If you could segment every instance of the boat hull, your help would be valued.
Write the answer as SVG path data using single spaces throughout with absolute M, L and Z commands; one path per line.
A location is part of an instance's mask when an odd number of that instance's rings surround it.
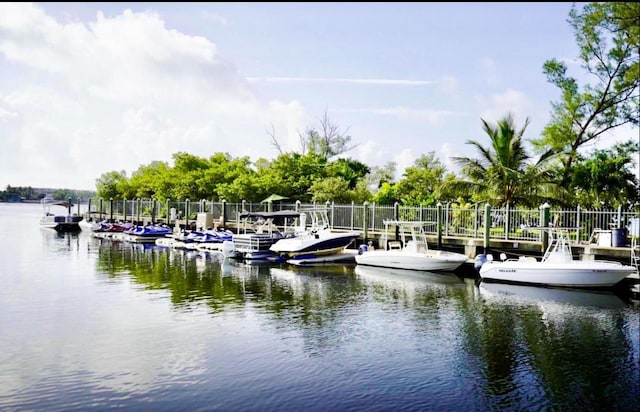
M 403 269 L 425 271 L 454 271 L 467 261 L 467 257 L 465 255 L 443 251 L 428 251 L 425 253 L 415 253 L 398 250 L 374 250 L 372 251 L 366 251 L 361 254 L 356 256 L 356 263 L 359 265 L 373 266 L 397 269 Z
M 56 216 L 44 216 L 40 222 L 40 226 L 44 228 L 53 229 L 60 233 L 73 232 L 77 232 L 81 230 L 80 224 L 79 224 L 83 217 L 71 216 L 62 216 L 58 215 Z
M 329 255 L 341 253 L 352 243 L 359 237 L 359 233 L 333 233 L 329 234 L 324 234 L 316 236 L 305 236 L 282 239 L 273 244 L 270 248 L 270 250 L 280 255 L 291 258 L 302 255 Z
M 522 262 L 517 261 L 511 262 L 487 262 L 482 265 L 479 271 L 479 275 L 483 281 L 499 282 L 566 287 L 599 288 L 612 287 L 631 274 L 636 272 L 634 267 L 612 262 L 570 261 L 572 262 L 550 264 L 538 261 Z

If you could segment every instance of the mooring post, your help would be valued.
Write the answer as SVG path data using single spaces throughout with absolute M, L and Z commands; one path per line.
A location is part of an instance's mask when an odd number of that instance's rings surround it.
M 103 220 L 102 216 L 103 212 L 103 199 L 101 198 L 99 198 L 99 218 L 101 222 Z
M 489 247 L 490 243 L 491 216 L 491 206 L 488 202 L 485 206 L 484 225 L 484 237 L 483 235 L 484 242 L 483 240 L 484 252 L 486 253 Z
M 226 227 L 227 215 L 226 204 L 227 202 L 224 198 L 222 201 L 222 227 Z
M 136 209 L 137 219 L 135 224 L 138 225 L 140 225 L 140 206 L 141 200 L 142 199 L 138 198 L 136 200 Z
M 439 201 L 437 204 L 436 225 L 437 241 L 437 245 L 438 249 L 442 249 L 442 216 L 443 210 L 442 205 Z
M 189 224 L 190 205 L 190 199 L 187 198 L 185 202 L 185 230 L 188 230 Z
M 109 203 L 109 210 L 110 222 L 113 222 L 113 202 L 114 202 L 113 198 L 110 198 Z
M 550 219 L 550 206 L 547 202 L 540 207 L 541 211 L 541 226 L 544 228 L 548 228 Z M 548 229 L 543 229 L 540 234 L 542 245 L 541 252 L 545 252 L 549 242 L 549 236 Z
M 394 205 L 394 220 L 398 221 L 400 220 L 399 215 L 399 202 L 395 202 Z M 395 226 L 395 234 L 394 232 L 395 240 L 398 241 L 399 239 L 399 226 L 397 223 Z M 402 245 L 403 247 L 405 246 L 403 245 Z
M 366 200 L 363 204 L 363 235 L 365 244 L 367 242 L 368 234 L 368 224 L 367 220 L 368 212 L 368 206 L 369 204 Z

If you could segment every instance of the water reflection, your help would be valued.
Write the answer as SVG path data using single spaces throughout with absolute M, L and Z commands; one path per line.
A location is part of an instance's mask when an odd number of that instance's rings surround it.
M 207 314 L 217 319 L 226 314 L 234 314 L 246 319 L 259 319 L 260 328 L 274 332 L 274 348 L 269 348 L 273 356 L 290 356 L 299 340 L 299 349 L 306 359 L 324 358 L 359 365 L 382 382 L 392 369 L 397 374 L 415 374 L 422 386 L 413 389 L 444 394 L 463 384 L 466 397 L 443 402 L 442 408 L 591 410 L 614 406 L 618 410 L 633 410 L 640 395 L 638 356 L 638 313 L 615 294 L 504 285 L 468 282 L 453 274 L 381 269 L 362 266 L 337 265 L 314 267 L 297 267 L 275 264 L 248 264 L 226 259 L 219 253 L 174 250 L 134 244 L 112 242 L 100 244 L 97 262 L 98 272 L 110 279 L 128 278 L 145 290 L 167 290 L 174 311 L 188 313 L 207 308 Z M 407 390 L 406 382 L 393 390 Z M 341 369 L 333 379 L 343 378 Z
M 627 305 L 614 293 L 500 284 L 482 282 L 478 288 L 482 308 L 476 319 L 469 319 L 469 329 L 476 333 L 468 333 L 467 350 L 478 357 L 486 382 L 482 385 L 488 397 L 505 399 L 507 405 L 534 395 L 537 399 L 536 408 L 549 408 L 571 410 L 601 410 L 614 403 L 621 406 L 621 410 L 633 410 L 633 397 L 639 396 L 637 350 L 634 355 L 630 348 L 638 347 L 637 313 L 630 320 L 623 315 Z
M 554 309 L 559 310 L 564 309 L 570 311 L 574 311 L 576 306 L 581 307 L 621 309 L 627 305 L 618 295 L 611 291 L 601 290 L 585 290 L 565 288 L 553 288 L 495 283 L 480 282 L 479 290 L 482 297 L 489 300 L 509 300 L 513 302 L 520 302 L 524 304 L 537 304 L 541 306 L 547 306 L 554 305 Z

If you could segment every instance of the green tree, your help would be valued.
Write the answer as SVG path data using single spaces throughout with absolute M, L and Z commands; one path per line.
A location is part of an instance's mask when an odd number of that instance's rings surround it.
M 304 202 L 309 201 L 312 197 L 309 189 L 316 180 L 326 177 L 326 160 L 322 157 L 314 153 L 310 153 L 303 155 L 296 153 L 285 153 L 280 155 L 266 166 L 258 170 L 258 185 L 264 189 L 264 193 L 277 193 L 284 196 Z
M 611 149 L 597 150 L 588 158 L 579 157 L 573 167 L 571 173 L 572 179 L 571 186 L 579 203 L 584 206 L 598 208 L 603 206 L 618 207 L 616 206 L 631 207 L 640 204 L 640 194 L 637 189 L 639 183 L 629 167 L 634 163 L 631 156 L 638 151 L 638 144 L 630 141 L 625 143 L 617 144 Z
M 580 13 L 573 5 L 568 19 L 573 29 L 580 52 L 581 67 L 595 80 L 594 84 L 586 84 L 581 88 L 575 78 L 568 76 L 566 64 L 554 58 L 544 63 L 543 70 L 549 82 L 557 86 L 561 92 L 560 102 L 552 103 L 552 118 L 544 130 L 541 138 L 532 141 L 543 157 L 554 156 L 561 165 L 561 179 L 559 187 L 569 189 L 574 161 L 580 157 L 579 149 L 596 142 L 599 137 L 619 126 L 629 124 L 637 128 L 639 119 L 639 104 L 638 89 L 640 82 L 639 62 L 640 58 L 640 3 L 620 2 L 598 2 L 586 4 Z M 572 191 L 561 191 L 565 203 L 571 201 Z
M 112 171 L 104 173 L 96 180 L 96 196 L 105 199 L 119 199 L 124 198 L 129 188 L 129 184 L 125 170 L 120 171 Z
M 396 185 L 385 181 L 381 185 L 377 191 L 372 198 L 372 202 L 377 204 L 390 205 L 400 201 L 400 200 L 396 193 Z
M 172 180 L 171 169 L 166 162 L 158 161 L 152 161 L 150 164 L 141 166 L 134 172 L 129 180 L 129 187 L 123 197 L 130 199 L 137 198 L 146 199 L 155 198 L 161 200 L 168 198 L 180 198 L 173 196 L 174 180 Z
M 461 193 L 476 202 L 488 202 L 497 206 L 508 204 L 530 205 L 538 200 L 531 196 L 537 193 L 543 193 L 545 182 L 549 181 L 548 170 L 544 168 L 544 159 L 542 158 L 535 164 L 530 164 L 530 157 L 525 150 L 523 136 L 530 122 L 527 117 L 524 125 L 521 129 L 517 129 L 514 123 L 513 117 L 510 113 L 493 125 L 482 119 L 483 129 L 490 139 L 490 146 L 485 146 L 476 140 L 470 140 L 465 143 L 476 147 L 479 158 L 459 157 L 453 157 L 452 160 L 462 168 L 462 174 L 468 178 L 448 182 L 449 189 Z
M 426 155 L 422 155 L 414 161 L 414 165 L 406 168 L 402 178 L 397 184 L 395 188 L 395 194 L 403 205 L 432 205 L 436 204 L 440 197 L 440 189 L 446 170 L 446 166 L 435 156 L 435 152 L 431 151 Z
M 370 172 L 370 168 L 365 164 L 356 160 L 345 158 L 341 158 L 327 164 L 326 171 L 326 176 L 331 177 L 340 177 L 347 181 L 349 190 L 354 190 L 358 182 L 366 177 Z

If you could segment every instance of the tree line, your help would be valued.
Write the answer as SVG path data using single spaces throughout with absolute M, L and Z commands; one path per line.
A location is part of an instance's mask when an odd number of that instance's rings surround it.
M 65 189 L 63 188 L 35 188 L 28 186 L 25 187 L 8 185 L 4 191 L 0 191 L 0 202 L 12 202 L 37 201 L 48 195 L 55 200 L 67 200 L 70 198 L 75 201 L 78 200 L 86 200 L 96 195 L 95 191 Z
M 455 202 L 462 205 L 482 202 L 498 206 L 536 207 L 545 202 L 557 207 L 640 207 L 640 184 L 632 170 L 640 150 L 640 137 L 633 137 L 608 149 L 587 150 L 603 136 L 621 125 L 630 125 L 636 132 L 639 126 L 640 52 L 640 4 L 631 2 L 586 3 L 580 11 L 574 4 L 569 14 L 568 22 L 572 27 L 580 52 L 577 58 L 591 83 L 582 83 L 568 75 L 566 63 L 554 58 L 543 63 L 542 69 L 549 82 L 558 88 L 560 99 L 551 103 L 551 119 L 539 136 L 528 139 L 525 135 L 529 118 L 521 125 L 515 125 L 511 112 L 494 123 L 480 119 L 484 137 L 465 141 L 477 151 L 477 157 L 458 157 L 451 159 L 461 168 L 456 172 L 449 170 L 433 151 L 421 155 L 398 179 L 394 178 L 397 165 L 391 161 L 383 167 L 371 167 L 345 155 L 357 145 L 351 144 L 351 137 L 326 115 L 320 119 L 320 128 L 310 127 L 300 134 L 300 151 L 282 152 L 274 130 L 268 133 L 279 154 L 275 159 L 234 157 L 226 153 L 215 153 L 206 158 L 182 152 L 173 154 L 172 163 L 157 161 L 141 166 L 129 176 L 123 171 L 112 171 L 102 174 L 96 181 L 97 196 L 108 199 L 137 198 L 215 200 L 258 202 L 274 193 L 304 202 L 314 201 L 344 203 L 369 201 L 381 204 L 434 205 L 439 202 Z

